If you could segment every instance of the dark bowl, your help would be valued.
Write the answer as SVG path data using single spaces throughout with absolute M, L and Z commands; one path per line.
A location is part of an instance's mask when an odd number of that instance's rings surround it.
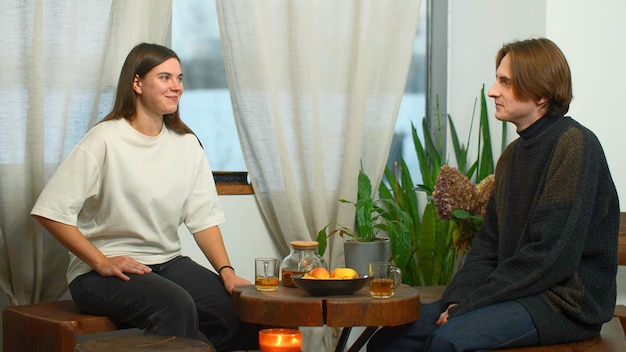
M 364 287 L 369 280 L 367 276 L 354 279 L 306 279 L 302 278 L 303 274 L 301 274 L 292 276 L 294 282 L 297 286 L 305 291 L 310 295 L 315 296 L 344 295 L 349 295 L 354 293 Z

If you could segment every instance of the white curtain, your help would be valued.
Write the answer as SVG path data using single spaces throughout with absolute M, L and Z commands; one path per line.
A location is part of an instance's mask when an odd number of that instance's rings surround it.
M 420 6 L 420 0 L 354 0 L 350 1 L 322 0 L 240 0 L 236 1 L 218 0 L 217 5 L 227 74 L 240 141 L 257 199 L 278 246 L 284 254 L 288 254 L 288 243 L 293 240 L 311 240 L 329 221 L 337 221 L 348 226 L 354 223 L 354 208 L 348 205 L 339 206 L 338 198 L 356 200 L 357 177 L 361 164 L 376 188 L 380 181 L 390 147 L 399 106 L 406 82 L 417 25 Z M 343 266 L 343 238 L 333 238 L 326 253 L 331 267 Z M 306 350 L 321 351 L 321 347 L 308 345 Z
M 29 216 L 29 212 L 51 173 L 89 128 L 110 110 L 121 65 L 131 48 L 142 41 L 164 44 L 171 14 L 171 0 L 27 0 L 5 0 L 0 3 L 0 22 L 2 26 L 0 58 L 3 68 L 0 77 L 0 188 L 0 288 L 8 295 L 11 304 L 25 304 L 58 299 L 68 289 L 65 275 L 68 259 L 67 252 Z

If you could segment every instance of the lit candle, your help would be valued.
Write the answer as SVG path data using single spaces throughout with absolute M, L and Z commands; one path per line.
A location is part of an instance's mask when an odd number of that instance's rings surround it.
M 259 332 L 259 338 L 260 352 L 300 352 L 302 345 L 302 334 L 300 331 L 291 329 L 265 329 L 260 331 Z

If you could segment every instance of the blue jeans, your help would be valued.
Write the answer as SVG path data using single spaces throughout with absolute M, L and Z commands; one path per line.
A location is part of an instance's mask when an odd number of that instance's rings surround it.
M 82 275 L 73 280 L 69 286 L 73 300 L 81 310 L 93 314 L 109 316 L 143 330 L 146 335 L 176 336 L 196 339 L 200 330 L 218 350 L 258 349 L 258 331 L 261 327 L 240 322 L 232 308 L 231 298 L 218 275 L 186 257 L 178 257 L 162 264 L 150 265 L 152 272 L 144 275 L 128 274 L 130 281 L 124 281 L 116 277 L 104 277 L 93 271 Z
M 420 317 L 417 321 L 405 325 L 394 327 L 383 327 L 368 341 L 367 352 L 422 351 L 444 352 L 449 351 L 483 351 L 491 349 L 535 346 L 539 344 L 539 336 L 533 321 L 526 309 L 520 304 L 514 301 L 503 302 L 475 310 L 449 319 L 447 323 L 440 327 L 435 324 L 442 310 L 441 301 L 437 301 L 421 307 Z

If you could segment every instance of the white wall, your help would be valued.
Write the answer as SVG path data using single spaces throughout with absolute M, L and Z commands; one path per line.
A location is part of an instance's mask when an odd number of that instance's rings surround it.
M 231 262 L 238 275 L 254 282 L 254 257 L 274 257 L 282 260 L 283 257 L 275 246 L 256 201 L 254 195 L 229 195 L 220 197 L 220 201 L 224 210 L 227 222 L 220 227 Z M 182 228 L 179 232 L 183 242 L 183 254 L 191 257 L 198 262 L 212 269 L 208 261 L 200 250 L 187 230 Z
M 626 53 L 626 40 L 624 36 L 626 25 L 622 18 L 626 10 L 626 2 L 621 0 L 584 1 L 580 0 L 548 0 L 547 5 L 547 36 L 555 41 L 561 48 L 567 57 L 572 70 L 574 97 L 570 111 L 573 117 L 596 133 L 602 144 L 621 200 L 621 210 L 626 212 L 626 164 L 624 156 L 626 145 L 624 103 L 626 99 L 626 91 L 623 86 L 626 81 L 626 71 L 624 71 L 624 57 Z
M 493 84 L 495 71 L 495 55 L 504 42 L 531 37 L 544 36 L 554 41 L 566 55 L 572 70 L 574 98 L 568 114 L 596 133 L 602 143 L 621 202 L 621 210 L 626 212 L 626 166 L 622 153 L 626 150 L 625 119 L 621 105 L 626 99 L 626 94 L 622 86 L 626 79 L 626 73 L 623 69 L 623 59 L 626 52 L 626 40 L 622 37 L 626 30 L 626 24 L 622 20 L 622 14 L 626 12 L 626 2 L 619 0 L 592 1 L 588 0 L 450 0 L 449 42 L 448 109 L 459 130 L 467 131 L 475 96 L 479 96 L 481 86 L 484 82 L 487 90 Z M 618 304 L 626 304 L 626 268 L 620 266 L 618 274 Z M 500 136 L 500 125 L 494 118 L 490 126 L 494 137 Z M 493 117 L 493 105 L 488 105 Z M 514 131 L 510 131 L 510 137 L 515 137 Z
M 603 145 L 620 198 L 626 200 L 626 164 L 622 155 L 626 147 L 626 141 L 621 106 L 626 97 L 622 85 L 626 78 L 622 63 L 626 50 L 626 40 L 622 37 L 626 30 L 626 22 L 622 21 L 621 14 L 626 13 L 626 2 L 619 0 L 592 1 L 588 0 L 450 0 L 449 38 L 448 109 L 459 131 L 467 131 L 475 98 L 479 96 L 482 83 L 488 89 L 493 83 L 495 75 L 495 54 L 504 42 L 532 37 L 545 36 L 556 42 L 566 55 L 572 69 L 574 98 L 568 114 L 595 132 Z M 494 117 L 491 126 L 493 136 L 499 144 L 500 124 Z M 493 103 L 488 98 L 488 105 L 493 117 Z M 509 136 L 514 139 L 516 135 L 511 126 Z M 626 212 L 626 201 L 622 201 L 621 209 Z
M 481 88 L 484 84 L 486 93 L 494 82 L 495 74 L 495 56 L 503 42 L 534 36 L 543 36 L 545 32 L 545 0 L 527 0 L 523 1 L 509 0 L 450 0 L 449 10 L 448 93 L 448 112 L 452 117 L 456 127 L 463 139 L 469 130 L 475 99 L 478 98 L 472 131 L 477 130 Z M 494 118 L 490 122 L 491 135 L 493 139 L 494 153 L 499 154 L 501 139 L 501 123 Z M 516 136 L 513 127 L 509 126 L 507 141 L 512 141 Z M 472 140 L 470 151 L 475 151 L 477 147 L 477 140 Z M 493 106 L 487 97 L 487 103 L 491 116 L 493 116 Z M 452 151 L 451 144 L 447 150 Z M 475 131 L 473 137 L 479 135 Z

